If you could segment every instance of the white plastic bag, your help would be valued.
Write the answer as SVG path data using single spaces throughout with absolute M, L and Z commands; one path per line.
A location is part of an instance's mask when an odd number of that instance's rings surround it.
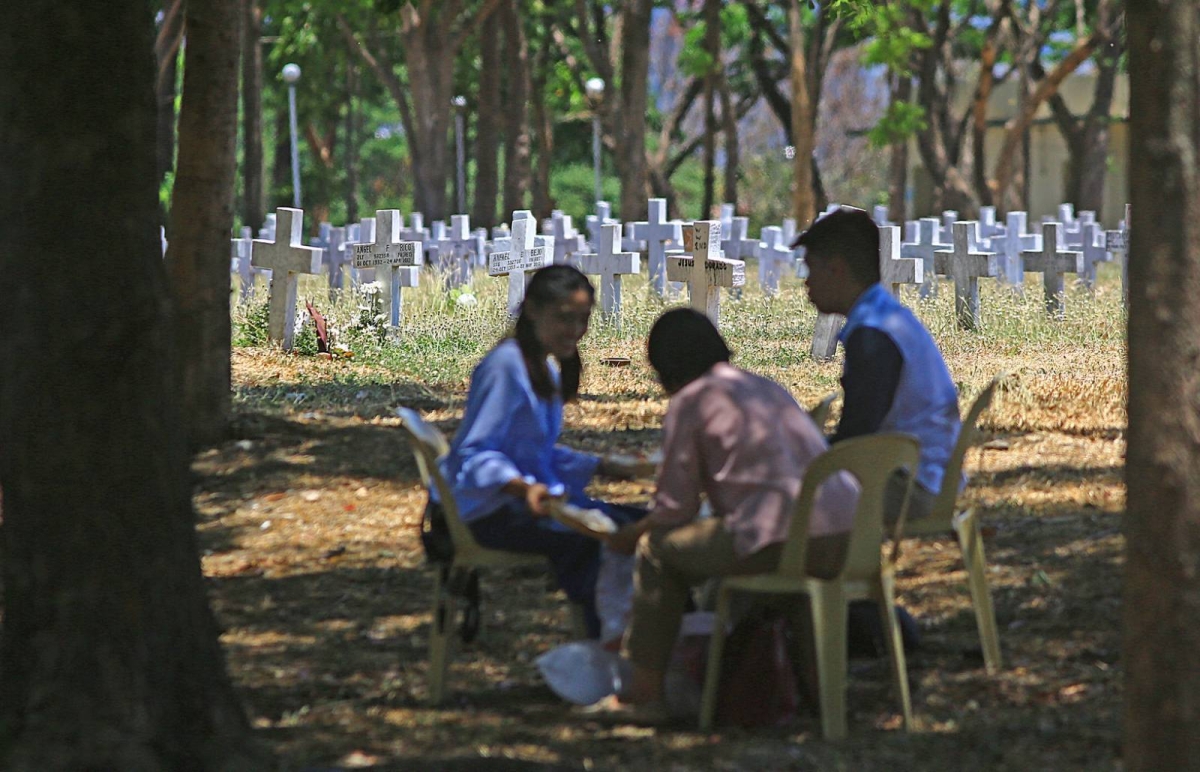
M 568 702 L 579 705 L 591 705 L 612 694 L 619 692 L 624 682 L 628 680 L 630 665 L 617 654 L 606 650 L 597 641 L 576 641 L 559 646 L 538 657 L 535 662 L 543 678 L 554 693 Z

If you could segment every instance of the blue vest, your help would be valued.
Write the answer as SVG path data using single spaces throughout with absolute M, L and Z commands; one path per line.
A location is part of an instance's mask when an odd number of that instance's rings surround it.
M 901 432 L 915 436 L 921 442 L 917 482 L 934 493 L 940 491 L 946 467 L 960 431 L 957 391 L 939 349 L 928 331 L 909 309 L 900 302 L 880 284 L 876 283 L 863 292 L 849 312 L 840 337 L 844 344 L 854 330 L 861 328 L 877 329 L 887 335 L 898 348 L 903 361 L 899 382 L 890 408 L 880 428 L 880 432 Z

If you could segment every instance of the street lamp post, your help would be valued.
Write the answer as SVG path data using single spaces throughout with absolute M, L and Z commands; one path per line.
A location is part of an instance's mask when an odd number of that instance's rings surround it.
M 602 201 L 601 170 L 601 130 L 599 106 L 604 94 L 605 82 L 601 78 L 593 77 L 586 81 L 585 91 L 592 108 L 593 136 L 593 149 L 595 201 Z
M 290 139 L 291 149 L 291 159 L 293 190 L 293 204 L 296 209 L 301 208 L 301 190 L 298 148 L 298 137 L 296 95 L 296 85 L 301 75 L 301 69 L 296 63 L 288 63 L 282 69 L 282 78 L 288 86 Z
M 456 199 L 458 213 L 466 213 L 465 144 L 465 110 L 467 102 L 464 96 L 459 95 L 453 98 L 452 103 L 455 109 L 456 172 Z

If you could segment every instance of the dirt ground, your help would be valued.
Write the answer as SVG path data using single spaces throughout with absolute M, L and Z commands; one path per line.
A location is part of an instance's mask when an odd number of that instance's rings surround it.
M 968 499 L 984 511 L 987 559 L 1003 645 L 1004 671 L 993 677 L 985 673 L 957 544 L 952 538 L 906 542 L 898 584 L 900 601 L 921 622 L 922 648 L 908 659 L 917 727 L 901 732 L 884 660 L 853 660 L 849 680 L 849 740 L 824 743 L 814 718 L 803 718 L 785 729 L 699 733 L 692 724 L 656 729 L 602 724 L 574 712 L 543 685 L 532 662 L 538 654 L 569 638 L 565 599 L 539 573 L 492 573 L 483 578 L 485 634 L 453 659 L 447 704 L 433 708 L 426 703 L 426 647 L 432 583 L 417 537 L 424 494 L 392 409 L 401 404 L 416 408 L 449 435 L 460 418 L 464 390 L 390 380 L 343 365 L 239 348 L 234 357 L 238 411 L 234 439 L 197 456 L 194 466 L 204 565 L 230 665 L 253 722 L 290 770 L 743 769 L 1119 769 L 1121 512 L 1123 508 L 1123 374 L 1066 378 L 1071 352 L 1044 351 L 1046 366 L 1023 366 L 984 423 L 990 443 L 968 456 Z M 587 450 L 652 450 L 666 404 L 636 361 L 632 368 L 591 374 L 582 402 L 568 409 L 564 441 Z M 596 494 L 619 501 L 646 502 L 653 481 L 599 483 Z M 837 374 L 835 365 L 810 390 L 793 386 L 804 402 Z M 968 393 L 987 382 L 982 369 L 962 385 Z M 969 370 L 950 352 L 952 372 Z

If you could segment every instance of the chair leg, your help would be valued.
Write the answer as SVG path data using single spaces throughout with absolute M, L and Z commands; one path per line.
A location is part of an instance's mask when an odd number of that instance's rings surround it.
M 729 622 L 731 606 L 731 592 L 722 587 L 717 594 L 716 616 L 709 646 L 699 723 L 701 731 L 710 731 L 713 727 L 717 702 L 722 658 L 726 635 L 726 629 Z
M 812 625 L 817 666 L 820 715 L 823 737 L 828 740 L 841 740 L 847 735 L 846 717 L 847 645 L 846 637 L 847 623 L 847 607 L 845 597 L 840 584 L 834 583 L 815 583 L 810 598 L 812 613 Z
M 990 674 L 996 674 L 1001 668 L 1001 655 L 999 637 L 992 598 L 986 575 L 987 570 L 979 521 L 974 510 L 968 510 L 954 518 L 954 526 L 961 548 L 977 623 L 986 670 Z
M 430 626 L 429 649 L 429 667 L 428 676 L 430 701 L 435 704 L 440 703 L 444 698 L 449 656 L 454 637 L 455 597 L 446 587 L 446 581 L 449 571 L 439 568 L 436 573 L 433 609 Z
M 589 638 L 583 605 L 576 603 L 570 603 L 570 623 L 571 633 L 574 638 L 578 640 L 586 640 Z
M 892 669 L 894 687 L 900 700 L 904 728 L 907 732 L 911 727 L 912 719 L 911 699 L 903 641 L 895 606 L 894 575 L 888 570 L 882 574 L 879 590 L 881 595 L 877 600 L 879 605 L 885 640 Z

